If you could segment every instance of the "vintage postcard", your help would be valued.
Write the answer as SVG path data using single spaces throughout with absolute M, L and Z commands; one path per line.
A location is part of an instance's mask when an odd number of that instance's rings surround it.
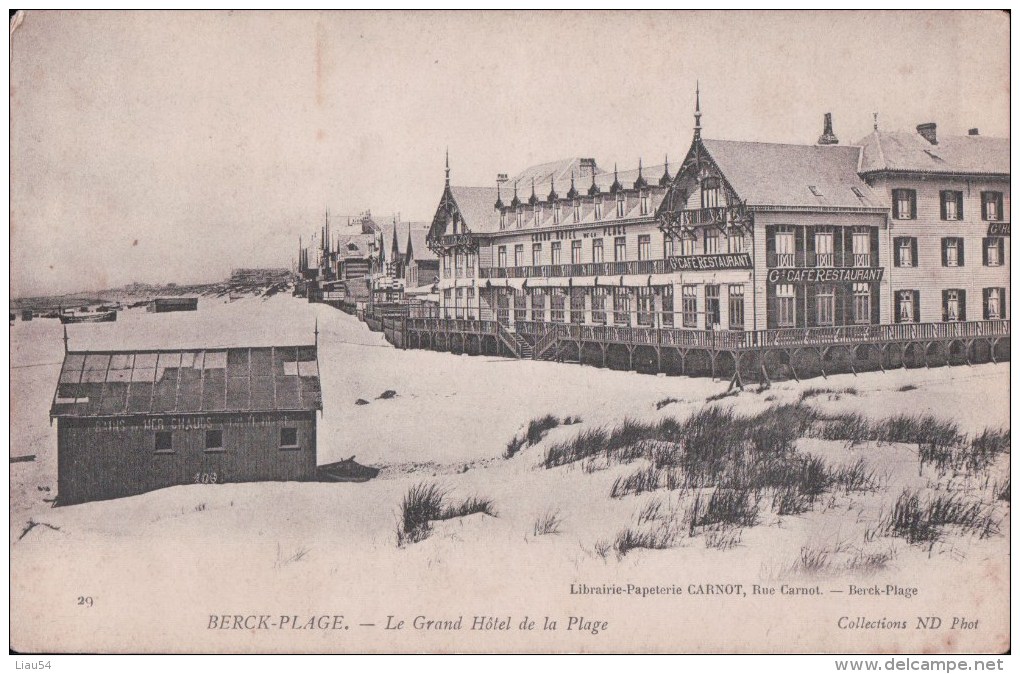
M 1010 649 L 1010 15 L 1000 12 L 100 12 L 20 11 L 10 17 L 10 648 L 20 653 L 699 653 L 1000 654 Z

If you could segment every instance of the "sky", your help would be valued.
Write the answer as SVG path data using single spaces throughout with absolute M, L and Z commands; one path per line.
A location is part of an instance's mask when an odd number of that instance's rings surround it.
M 1009 135 L 1009 22 L 998 12 L 716 12 L 688 13 L 616 12 L 390 13 L 320 12 L 29 12 L 13 33 L 10 44 L 11 292 L 13 297 L 108 288 L 132 282 L 197 282 L 223 279 L 233 267 L 290 265 L 297 255 L 298 237 L 317 233 L 329 208 L 335 229 L 367 209 L 378 219 L 430 220 L 442 195 L 444 153 L 448 147 L 454 184 L 494 185 L 497 173 L 517 174 L 530 165 L 572 156 L 594 157 L 601 168 L 659 164 L 665 154 L 680 160 L 691 142 L 695 85 L 700 82 L 704 137 L 813 144 L 821 133 L 823 113 L 831 112 L 839 141 L 847 144 L 871 132 L 875 111 L 882 130 L 907 130 L 933 120 L 942 134 Z

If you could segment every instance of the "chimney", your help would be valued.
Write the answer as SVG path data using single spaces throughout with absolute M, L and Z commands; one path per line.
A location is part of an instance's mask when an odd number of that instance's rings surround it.
M 979 134 L 979 129 L 977 128 L 972 128 L 968 130 L 968 135 L 973 136 L 978 136 Z
M 595 158 L 580 158 L 580 177 L 587 177 L 595 174 L 596 167 Z
M 937 145 L 936 123 L 932 122 L 917 125 L 916 129 L 919 134 L 932 145 Z
M 820 145 L 834 145 L 839 143 L 838 138 L 834 135 L 832 125 L 832 117 L 831 113 L 825 113 L 824 118 L 824 124 L 823 133 L 819 138 L 817 142 Z
M 504 184 L 509 181 L 508 174 L 504 173 L 499 173 L 497 176 L 497 183 L 500 184 Z

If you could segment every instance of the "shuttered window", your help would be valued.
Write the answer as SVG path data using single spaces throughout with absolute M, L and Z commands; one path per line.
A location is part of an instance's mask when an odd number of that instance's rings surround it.
M 986 266 L 1000 266 L 1004 264 L 1004 237 L 988 237 L 983 239 L 983 264 Z
M 918 266 L 917 253 L 917 239 L 914 237 L 898 237 L 894 239 L 894 265 L 898 267 L 914 267 Z
M 897 323 L 903 323 L 920 322 L 919 299 L 919 291 L 915 290 L 902 290 L 896 292 L 896 312 L 895 319 Z
M 942 291 L 943 303 L 943 321 L 966 321 L 966 292 L 962 289 L 947 289 Z
M 953 191 L 948 190 L 940 192 L 940 215 L 942 220 L 963 220 L 963 193 L 959 191 Z
M 990 221 L 998 221 L 1003 219 L 1003 196 L 1001 192 L 990 192 L 981 192 L 982 206 L 982 219 Z
M 964 266 L 964 250 L 963 239 L 958 237 L 947 237 L 942 239 L 942 265 L 948 267 L 960 267 Z
M 741 285 L 730 285 L 728 288 L 729 330 L 744 330 L 744 287 Z
M 911 189 L 895 189 L 892 191 L 893 199 L 893 219 L 916 219 L 916 191 Z
M 996 320 L 1005 318 L 1006 296 L 1006 289 L 1002 287 L 1000 288 L 987 288 L 983 289 L 983 318 L 986 320 Z

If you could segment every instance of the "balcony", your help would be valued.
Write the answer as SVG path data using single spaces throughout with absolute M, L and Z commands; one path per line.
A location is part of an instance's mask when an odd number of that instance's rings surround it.
M 670 273 L 672 270 L 665 259 L 615 262 L 597 262 L 589 263 L 480 268 L 479 273 L 480 278 L 537 278 L 588 276 L 602 276 L 656 274 Z

